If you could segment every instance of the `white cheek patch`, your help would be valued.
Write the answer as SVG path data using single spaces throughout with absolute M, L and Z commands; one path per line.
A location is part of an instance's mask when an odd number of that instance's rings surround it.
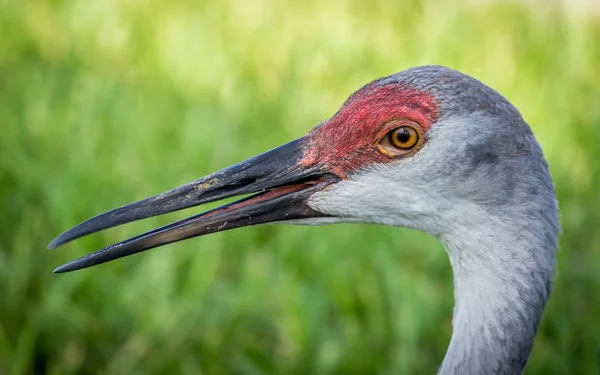
M 333 216 L 344 218 L 343 222 L 359 222 L 377 224 L 384 224 L 418 229 L 431 233 L 431 217 L 435 212 L 430 204 L 430 200 L 422 195 L 423 188 L 397 181 L 389 174 L 390 170 L 370 170 L 370 171 L 354 175 L 351 180 L 344 180 L 328 187 L 324 190 L 313 194 L 308 200 L 307 204 L 314 210 Z

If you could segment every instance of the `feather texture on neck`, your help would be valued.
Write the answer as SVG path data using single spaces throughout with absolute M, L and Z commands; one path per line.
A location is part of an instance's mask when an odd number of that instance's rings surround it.
M 543 220 L 531 220 L 528 226 L 517 225 L 514 217 L 510 220 L 486 215 L 480 218 L 472 212 L 461 219 L 471 221 L 470 225 L 457 225 L 453 235 L 440 237 L 446 247 L 454 273 L 455 290 L 454 331 L 446 356 L 439 370 L 440 375 L 459 374 L 479 374 L 510 375 L 522 373 L 529 357 L 546 302 L 550 296 L 555 262 L 556 232 L 547 229 L 557 227 L 556 217 L 547 217 Z M 535 212 L 529 211 L 526 216 L 531 219 Z M 459 228 L 469 228 L 467 233 Z

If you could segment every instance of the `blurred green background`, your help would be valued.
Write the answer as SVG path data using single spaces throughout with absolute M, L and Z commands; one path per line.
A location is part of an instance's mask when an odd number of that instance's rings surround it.
M 44 248 L 57 234 L 96 214 L 176 186 L 298 137 L 332 114 L 354 90 L 371 80 L 420 64 L 442 64 L 468 73 L 500 91 L 520 109 L 546 152 L 557 187 L 563 227 L 554 295 L 548 305 L 526 373 L 531 374 L 600 374 L 600 19 L 600 7 L 596 1 L 453 2 L 425 1 L 211 1 L 0 1 L 0 374 L 85 373 L 116 374 L 371 374 L 434 374 L 443 357 L 452 331 L 452 273 L 442 246 L 428 235 L 404 229 L 361 225 L 318 227 L 273 226 L 241 229 L 191 240 L 76 273 L 53 275 L 52 269 L 66 261 L 119 240 L 199 211 L 195 209 L 109 230 L 48 253 Z

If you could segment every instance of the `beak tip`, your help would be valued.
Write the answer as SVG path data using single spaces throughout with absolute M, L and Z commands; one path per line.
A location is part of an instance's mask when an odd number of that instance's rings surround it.
M 57 274 L 62 273 L 70 272 L 82 268 L 77 266 L 76 262 L 69 262 L 58 267 L 53 270 L 53 273 Z
M 60 246 L 62 244 L 57 240 L 59 240 L 58 236 L 57 238 L 53 240 L 53 241 L 48 244 L 47 249 L 48 250 L 52 250 Z
M 72 231 L 70 230 L 61 234 L 52 240 L 48 245 L 48 250 L 52 250 L 70 241 L 71 240 L 69 235 L 68 234 Z
M 62 265 L 58 267 L 53 270 L 53 273 L 57 274 L 62 273 L 68 272 L 69 271 L 65 269 L 65 265 Z
M 53 240 L 49 244 L 47 248 L 48 250 L 52 250 L 76 239 L 81 236 L 77 230 L 82 225 L 79 225 L 66 231 L 58 236 Z

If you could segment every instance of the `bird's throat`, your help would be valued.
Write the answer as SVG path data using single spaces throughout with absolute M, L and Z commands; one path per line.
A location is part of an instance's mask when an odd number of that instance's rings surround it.
M 489 228 L 477 228 L 463 234 L 441 239 L 447 249 L 454 273 L 455 303 L 453 322 L 453 335 L 445 358 L 439 370 L 439 374 L 521 374 L 529 357 L 546 302 L 551 292 L 554 263 L 555 244 L 538 237 L 533 233 L 514 233 L 514 228 L 493 226 Z M 509 243 L 506 238 L 513 238 Z

